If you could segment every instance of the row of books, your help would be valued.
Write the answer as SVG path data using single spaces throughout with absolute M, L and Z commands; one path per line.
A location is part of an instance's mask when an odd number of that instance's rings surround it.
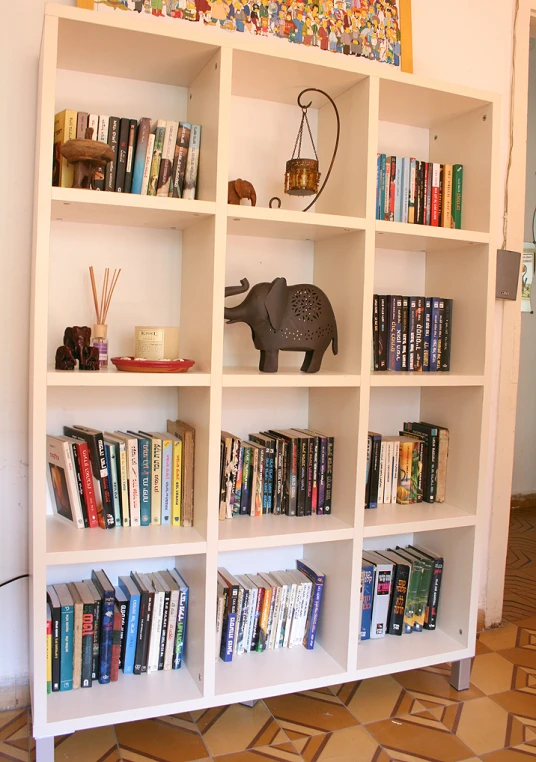
M 272 430 L 250 435 L 246 441 L 226 431 L 222 431 L 220 449 L 220 520 L 241 515 L 259 516 L 269 514 L 294 516 L 325 515 L 331 513 L 334 454 L 334 437 L 311 429 L 286 429 L 282 430 Z
M 405 549 L 398 546 L 394 549 L 363 552 L 361 586 L 361 619 L 359 640 L 375 639 L 383 637 L 387 634 L 400 636 L 404 634 L 436 629 L 441 585 L 444 566 L 444 558 L 422 547 L 409 545 Z
M 373 299 L 373 342 L 372 353 L 373 369 L 377 371 L 413 371 L 446 372 L 450 370 L 452 335 L 453 300 L 439 297 L 430 297 L 374 294 Z
M 289 648 L 302 645 L 310 651 L 314 648 L 321 606 L 325 575 L 308 562 L 296 560 L 297 569 L 268 573 L 233 575 L 223 568 L 218 569 L 218 593 L 216 619 L 216 661 L 218 657 L 229 663 L 234 657 L 250 651 L 262 652 L 268 649 Z
M 47 693 L 82 688 L 90 688 L 95 680 L 102 684 L 118 681 L 120 669 L 125 674 L 141 674 L 180 668 L 185 647 L 189 589 L 183 578 L 176 569 L 144 574 L 133 572 L 128 576 L 119 576 L 117 586 L 113 585 L 104 570 L 93 571 L 90 579 L 79 582 L 47 586 Z
M 167 421 L 167 433 L 151 432 L 118 431 L 111 433 L 77 425 L 64 427 L 64 436 L 47 436 L 47 475 L 52 505 L 56 515 L 80 529 L 89 528 L 139 527 L 160 524 L 189 527 L 193 526 L 195 431 L 189 424 L 179 421 Z
M 93 129 L 92 139 L 109 144 L 115 157 L 106 164 L 104 171 L 96 173 L 95 184 L 97 190 L 176 198 L 195 199 L 200 151 L 201 126 L 184 122 L 155 120 L 145 117 L 140 120 L 103 115 L 97 115 L 66 109 L 55 116 L 54 133 L 53 186 L 72 188 L 74 167 L 60 153 L 61 146 L 70 139 L 84 139 L 88 128 Z
M 373 509 L 382 504 L 410 504 L 422 502 L 433 503 L 445 502 L 449 440 L 449 429 L 429 423 L 406 422 L 399 436 L 383 436 L 375 432 L 368 432 L 365 509 Z
M 416 160 L 412 158 L 402 158 L 378 153 L 377 160 L 376 219 L 390 221 L 460 229 L 462 218 L 463 173 L 463 164 L 442 164 Z

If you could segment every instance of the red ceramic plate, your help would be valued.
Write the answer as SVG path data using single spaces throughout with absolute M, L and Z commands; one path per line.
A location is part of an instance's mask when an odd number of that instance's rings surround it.
M 115 357 L 110 360 L 116 367 L 118 371 L 156 373 L 180 373 L 187 372 L 196 362 L 187 359 L 171 360 L 151 360 L 137 359 L 133 357 Z

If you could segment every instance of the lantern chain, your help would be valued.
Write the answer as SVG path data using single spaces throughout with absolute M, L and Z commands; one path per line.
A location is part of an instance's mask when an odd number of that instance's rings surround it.
M 304 121 L 307 126 L 308 132 L 316 159 L 318 162 L 318 156 L 314 142 L 310 125 L 307 115 L 307 108 L 302 107 L 302 117 L 294 148 L 292 156 L 292 159 L 301 157 L 301 149 L 302 145 L 303 133 Z M 296 149 L 297 151 L 297 157 L 296 154 Z

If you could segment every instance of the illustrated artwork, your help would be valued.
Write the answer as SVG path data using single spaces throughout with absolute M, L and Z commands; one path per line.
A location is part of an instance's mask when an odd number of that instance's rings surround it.
M 259 0 L 255 3 L 248 0 L 93 0 L 89 2 L 95 10 L 110 10 L 132 12 L 159 18 L 182 19 L 192 22 L 201 22 L 208 26 L 219 27 L 224 30 L 258 36 L 275 38 L 327 52 L 366 58 L 399 67 L 401 62 L 400 0 L 290 0 L 283 2 L 276 0 Z M 89 0 L 79 0 L 79 4 L 88 7 Z
M 331 343 L 334 355 L 338 354 L 338 338 L 336 320 L 329 299 L 321 289 L 309 284 L 287 285 L 286 278 L 280 277 L 270 282 L 258 283 L 250 289 L 248 280 L 243 278 L 240 286 L 225 287 L 225 298 L 250 291 L 240 305 L 224 308 L 224 316 L 228 324 L 244 322 L 251 328 L 254 345 L 260 352 L 259 370 L 266 372 L 278 372 L 278 351 L 305 351 L 305 358 L 301 367 L 302 372 L 313 373 L 320 371 L 323 355 Z

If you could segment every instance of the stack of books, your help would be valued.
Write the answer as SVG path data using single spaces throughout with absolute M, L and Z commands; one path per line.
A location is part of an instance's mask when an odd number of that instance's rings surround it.
M 445 501 L 446 491 L 448 451 L 449 445 L 449 430 L 443 427 L 426 423 L 406 422 L 399 436 L 383 436 L 375 432 L 368 432 L 365 509 L 373 509 L 382 504 L 392 504 L 396 503 L 404 505 L 422 502 L 440 503 Z
M 461 229 L 462 216 L 463 164 L 441 164 L 378 154 L 377 161 L 376 219 L 381 220 Z
M 450 370 L 453 300 L 447 298 L 374 294 L 373 300 L 373 329 L 372 366 L 374 371 L 413 371 L 446 372 Z
M 364 640 L 382 638 L 387 634 L 400 636 L 404 634 L 436 629 L 441 584 L 444 565 L 444 558 L 422 547 L 409 545 L 405 549 L 398 546 L 394 549 L 363 552 L 361 587 L 361 621 L 359 639 Z
M 61 146 L 70 139 L 84 139 L 88 127 L 93 129 L 92 139 L 109 144 L 114 154 L 114 159 L 107 163 L 104 171 L 96 175 L 96 189 L 153 196 L 195 199 L 196 194 L 201 135 L 201 126 L 184 122 L 159 120 L 153 121 L 145 116 L 139 120 L 65 110 L 56 115 L 54 128 L 53 167 L 53 186 L 72 188 L 74 167 L 60 154 Z
M 105 571 L 93 571 L 90 579 L 79 582 L 47 586 L 47 693 L 81 688 L 90 688 L 95 680 L 104 685 L 118 680 L 119 670 L 126 674 L 141 674 L 181 668 L 185 646 L 189 588 L 177 569 L 146 574 L 133 573 L 118 578 L 118 585 L 114 587 Z
M 272 430 L 250 435 L 246 441 L 228 432 L 222 432 L 220 451 L 220 520 L 242 515 L 257 516 L 272 514 L 292 516 L 327 515 L 332 511 L 333 468 L 334 462 L 334 437 L 311 429 L 287 429 L 281 430 Z
M 77 425 L 64 427 L 64 436 L 47 436 L 47 474 L 52 504 L 56 515 L 80 529 L 148 526 L 152 524 L 163 524 L 186 527 L 193 526 L 194 489 L 195 429 L 181 421 L 167 421 L 167 433 L 151 432 L 118 431 L 111 433 Z
M 216 618 L 216 659 L 220 658 L 227 663 L 234 657 L 250 651 L 262 652 L 268 649 L 291 648 L 302 645 L 310 651 L 314 648 L 321 606 L 325 575 L 307 562 L 297 560 L 297 570 L 232 576 L 225 568 L 218 569 L 218 596 Z

